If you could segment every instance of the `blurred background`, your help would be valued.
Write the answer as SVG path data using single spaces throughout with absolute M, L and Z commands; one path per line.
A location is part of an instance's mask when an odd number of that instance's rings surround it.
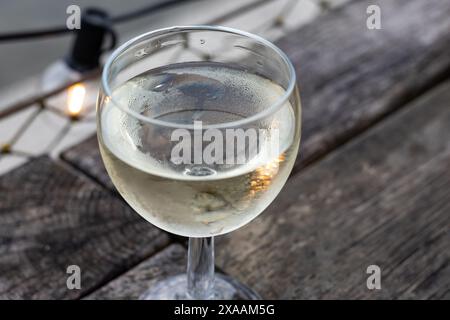
M 217 24 L 234 27 L 255 33 L 274 41 L 291 31 L 312 20 L 324 11 L 343 4 L 346 0 L 233 0 L 229 1 L 209 0 L 162 0 L 102 1 L 98 0 L 82 1 L 44 1 L 2 1 L 0 13 L 0 59 L 1 63 L 0 84 L 0 133 L 3 152 L 0 156 L 0 173 L 3 173 L 23 163 L 26 159 L 43 154 L 49 154 L 55 157 L 63 150 L 89 136 L 95 129 L 93 122 L 93 108 L 97 87 L 95 80 L 86 84 L 86 95 L 82 98 L 84 121 L 68 124 L 66 119 L 57 116 L 49 109 L 56 108 L 59 113 L 67 113 L 68 103 L 67 92 L 56 94 L 44 100 L 50 107 L 38 115 L 33 114 L 33 102 L 43 95 L 80 78 L 84 78 L 91 71 L 99 72 L 97 67 L 88 68 L 80 75 L 77 70 L 66 69 L 64 59 L 73 54 L 76 33 L 67 29 L 66 22 L 70 15 L 66 12 L 70 5 L 77 5 L 82 12 L 92 8 L 103 9 L 113 20 L 119 17 L 111 25 L 117 37 L 116 46 L 141 33 L 154 29 L 176 25 L 197 24 Z M 105 47 L 109 41 L 106 36 L 100 45 Z M 104 61 L 108 53 L 100 55 L 100 61 Z M 30 101 L 27 106 L 21 105 L 20 101 Z

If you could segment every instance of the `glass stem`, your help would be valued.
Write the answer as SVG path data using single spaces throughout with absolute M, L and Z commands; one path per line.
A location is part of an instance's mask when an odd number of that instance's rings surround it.
M 187 293 L 190 299 L 212 299 L 213 295 L 214 279 L 214 237 L 207 237 L 205 238 L 189 238 L 188 256 L 187 275 Z

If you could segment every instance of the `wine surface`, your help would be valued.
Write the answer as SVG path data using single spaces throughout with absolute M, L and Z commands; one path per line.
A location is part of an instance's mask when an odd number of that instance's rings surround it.
M 136 76 L 113 90 L 113 98 L 116 103 L 143 116 L 165 121 L 175 125 L 170 127 L 140 120 L 112 104 L 111 100 L 104 101 L 99 123 L 99 140 L 102 157 L 110 177 L 119 192 L 132 208 L 151 223 L 169 232 L 188 237 L 203 237 L 223 234 L 238 228 L 252 220 L 272 202 L 285 183 L 291 170 L 298 151 L 299 137 L 294 108 L 288 101 L 273 114 L 241 129 L 263 128 L 268 134 L 259 138 L 259 153 L 244 163 L 194 164 L 190 163 L 174 164 L 171 160 L 171 153 L 177 141 L 171 141 L 170 137 L 178 124 L 191 125 L 196 121 L 202 121 L 204 131 L 214 124 L 227 124 L 247 118 L 270 107 L 284 94 L 284 89 L 266 78 L 224 64 L 208 63 L 189 63 L 174 65 Z M 264 152 L 271 144 L 277 138 L 279 153 Z M 202 149 L 210 143 L 202 141 Z

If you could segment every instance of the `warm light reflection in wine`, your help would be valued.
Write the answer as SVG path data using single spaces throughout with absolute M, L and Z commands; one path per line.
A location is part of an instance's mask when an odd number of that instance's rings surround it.
M 284 161 L 286 157 L 283 152 L 281 155 L 265 165 L 260 167 L 256 169 L 252 176 L 250 183 L 250 197 L 261 191 L 266 191 L 272 182 L 274 177 L 276 176 L 279 170 L 280 163 Z

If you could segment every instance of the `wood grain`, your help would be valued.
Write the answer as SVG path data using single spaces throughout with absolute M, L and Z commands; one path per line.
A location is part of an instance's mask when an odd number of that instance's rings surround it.
M 168 237 L 134 213 L 124 203 L 90 180 L 77 174 L 71 169 L 53 161 L 46 157 L 41 157 L 0 177 L 0 299 L 56 299 L 77 298 L 89 292 L 125 271 L 161 248 L 168 244 Z M 81 290 L 67 290 L 66 281 L 68 276 L 66 272 L 68 265 L 78 265 L 81 269 Z
M 450 83 L 449 82 L 377 125 L 362 136 L 339 149 L 295 176 L 287 184 L 284 190 L 266 212 L 246 226 L 218 241 L 217 264 L 225 271 L 252 287 L 265 298 L 281 299 L 306 298 L 445 298 L 449 295 L 450 227 L 450 104 Z M 366 287 L 366 267 L 376 263 L 382 270 L 382 291 L 369 291 Z
M 399 298 L 403 299 L 448 298 L 450 287 L 449 267 L 450 253 L 447 249 L 450 244 L 449 232 L 450 226 L 450 175 L 448 169 L 450 165 L 450 83 L 446 83 L 391 118 L 379 124 L 365 134 L 290 180 L 284 192 L 264 214 L 240 230 L 218 239 L 217 262 L 221 269 L 250 285 L 266 298 L 277 299 L 309 299 L 313 298 L 344 299 Z M 154 282 L 166 276 L 184 272 L 185 250 L 178 245 L 173 245 L 91 294 L 88 299 L 135 299 Z M 366 268 L 373 264 L 380 266 L 382 273 L 382 291 L 369 291 L 366 286 Z
M 320 17 L 312 23 L 286 36 L 276 43 L 288 54 L 296 67 L 303 104 L 303 121 L 301 154 L 294 170 L 297 171 L 353 137 L 375 123 L 388 114 L 400 108 L 408 101 L 417 96 L 450 74 L 450 18 L 450 2 L 446 0 L 381 0 L 376 2 L 382 9 L 382 30 L 367 30 L 366 25 L 366 7 L 373 2 L 364 0 L 351 3 Z M 103 167 L 94 137 L 63 154 L 63 158 L 110 188 L 113 187 Z
M 319 18 L 296 33 L 290 34 L 277 43 L 292 60 L 296 67 L 303 104 L 303 119 L 301 155 L 298 159 L 296 170 L 326 154 L 329 150 L 347 141 L 386 115 L 403 106 L 406 102 L 419 95 L 450 74 L 450 18 L 450 2 L 446 0 L 385 0 L 375 1 L 365 0 L 354 2 Z M 381 30 L 369 30 L 366 26 L 366 8 L 373 3 L 381 7 Z
M 86 299 L 137 299 L 157 281 L 166 277 L 186 273 L 186 258 L 187 252 L 180 244 L 173 244 L 138 265 L 93 293 L 86 297 Z
M 100 154 L 96 135 L 69 149 L 61 154 L 61 158 L 99 183 L 111 190 L 116 190 L 110 178 L 107 173 L 102 161 Z

